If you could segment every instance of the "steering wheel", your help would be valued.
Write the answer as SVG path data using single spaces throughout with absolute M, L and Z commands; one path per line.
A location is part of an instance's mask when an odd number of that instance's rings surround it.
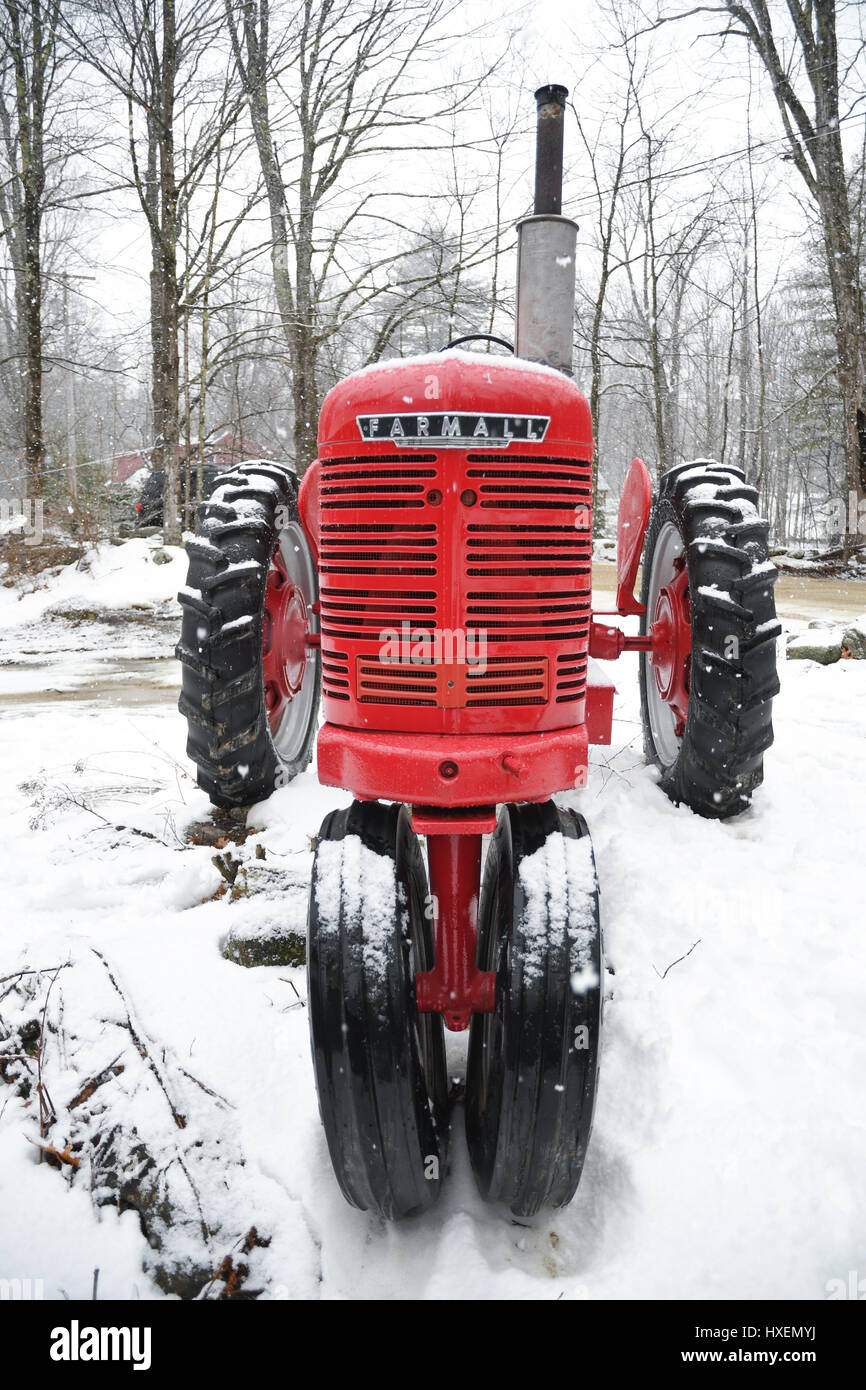
M 491 334 L 477 333 L 459 337 L 450 341 L 442 351 L 448 350 L 464 343 L 479 340 L 485 340 L 499 345 L 503 347 L 513 354 L 514 352 L 514 345 L 506 340 Z

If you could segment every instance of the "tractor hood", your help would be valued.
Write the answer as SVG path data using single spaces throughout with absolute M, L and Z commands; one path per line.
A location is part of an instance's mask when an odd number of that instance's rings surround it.
M 519 358 L 457 350 L 385 361 L 366 368 L 344 379 L 326 396 L 320 416 L 319 445 L 323 451 L 334 445 L 381 443 L 383 451 L 414 449 L 508 449 L 567 444 L 576 456 L 591 461 L 593 450 L 591 418 L 587 401 L 573 381 L 555 369 Z

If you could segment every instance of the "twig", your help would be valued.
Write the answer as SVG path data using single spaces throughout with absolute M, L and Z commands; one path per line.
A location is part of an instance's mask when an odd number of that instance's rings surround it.
M 297 1003 L 288 1007 L 284 1012 L 299 1007 L 306 1007 L 306 1002 L 301 998 L 293 981 L 286 977 L 278 977 L 281 981 L 289 984 L 296 996 Z
M 3 984 L 10 980 L 17 979 L 26 975 L 50 973 L 48 971 L 58 971 L 69 966 L 72 962 L 66 962 L 56 967 L 47 967 L 36 969 L 30 969 L 18 971 L 4 977 L 0 977 L 0 984 Z
M 51 978 L 45 997 L 40 1026 L 39 1040 L 37 1050 L 37 1092 L 40 1103 L 40 1137 L 44 1138 L 50 1126 L 56 1118 L 56 1111 L 42 1076 L 42 1068 L 44 1044 L 44 1034 L 47 1011 L 51 991 L 59 973 L 63 966 L 59 966 L 55 970 Z
M 87 1081 L 74 1098 L 69 1102 L 68 1109 L 72 1110 L 91 1098 L 95 1091 L 109 1080 L 122 1074 L 125 1069 L 124 1065 L 119 1065 L 121 1053 L 117 1058 L 94 1077 Z
M 702 939 L 698 938 L 693 944 L 688 951 L 672 962 L 666 969 L 663 974 L 659 974 L 654 964 L 653 968 L 659 979 L 664 979 L 672 968 L 675 965 L 688 957 L 699 943 Z
M 168 1081 L 152 1053 L 145 1038 L 140 1035 L 133 1022 L 132 1006 L 102 953 L 94 947 L 90 949 L 102 963 L 110 982 L 123 1003 L 126 1015 L 126 1026 L 140 1056 L 152 1073 L 163 1094 L 177 1128 L 183 1130 L 187 1125 L 187 1120 L 178 1110 L 171 1096 Z M 204 1241 L 210 1248 L 211 1232 L 204 1214 L 201 1196 L 184 1160 L 179 1147 L 176 1152 L 176 1160 L 188 1183 L 197 1207 Z
M 186 1070 L 181 1066 L 177 1067 L 183 1075 L 210 1096 L 218 1100 L 229 1108 L 235 1109 L 236 1107 L 224 1097 L 212 1090 L 197 1078 Z

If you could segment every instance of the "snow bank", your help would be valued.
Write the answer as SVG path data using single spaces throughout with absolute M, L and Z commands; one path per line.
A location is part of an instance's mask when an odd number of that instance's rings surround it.
M 89 550 L 80 560 L 47 577 L 39 588 L 23 596 L 13 589 L 0 588 L 0 628 L 35 621 L 51 610 L 93 612 L 152 607 L 176 603 L 176 593 L 186 580 L 188 562 L 182 547 L 164 547 L 158 537 L 130 539 L 117 545 L 105 543 Z

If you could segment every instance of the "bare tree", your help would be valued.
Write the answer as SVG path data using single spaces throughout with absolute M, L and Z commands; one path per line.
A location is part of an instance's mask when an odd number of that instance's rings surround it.
M 768 0 L 725 0 L 724 4 L 694 6 L 673 16 L 660 15 L 659 23 L 699 13 L 721 14 L 727 20 L 721 38 L 743 37 L 759 57 L 771 83 L 790 155 L 819 214 L 824 252 L 834 308 L 837 359 L 836 370 L 843 406 L 843 441 L 847 487 L 856 504 L 849 512 L 846 552 L 858 543 L 856 515 L 866 493 L 866 319 L 842 135 L 842 123 L 863 98 L 862 88 L 853 95 L 850 110 L 843 110 L 846 80 L 863 56 L 863 39 L 857 38 L 855 56 L 847 63 L 840 60 L 836 0 L 786 0 L 786 16 L 771 12 Z
M 237 120 L 238 100 L 225 100 L 225 78 L 213 76 L 211 52 L 218 39 L 222 12 L 219 0 L 82 0 L 66 22 L 65 38 L 82 59 L 94 67 L 121 98 L 126 110 L 126 149 L 128 177 L 148 225 L 151 255 L 150 286 L 151 369 L 154 446 L 152 453 L 153 466 L 164 468 L 164 522 L 166 542 L 178 544 L 181 537 L 179 448 L 180 412 L 181 233 L 188 210 L 226 131 Z M 177 150 L 177 126 L 181 117 L 198 120 L 199 134 L 192 146 L 192 157 L 183 162 Z
M 29 495 L 40 497 L 43 485 L 42 334 L 42 236 L 47 186 L 46 137 L 50 107 L 58 80 L 60 61 L 57 42 L 58 0 L 3 0 L 0 16 L 0 138 L 8 177 L 0 185 L 0 219 L 13 271 L 16 353 L 23 364 L 24 399 L 23 412 L 24 455 Z
M 448 113 L 480 86 L 483 76 L 442 88 L 440 66 L 436 65 L 437 86 L 431 87 L 423 64 L 446 35 L 442 26 L 459 7 L 455 0 L 302 0 L 288 22 L 275 32 L 269 0 L 224 0 L 226 16 L 249 109 L 269 206 L 273 281 L 279 316 L 287 344 L 292 381 L 296 467 L 301 474 L 315 457 L 319 388 L 317 368 L 322 347 L 352 319 L 394 288 L 388 272 L 405 253 L 402 229 L 375 211 L 385 187 L 395 188 L 388 162 L 429 155 L 429 145 L 412 134 L 422 109 L 430 122 Z M 289 130 L 283 130 L 284 112 L 292 114 Z

